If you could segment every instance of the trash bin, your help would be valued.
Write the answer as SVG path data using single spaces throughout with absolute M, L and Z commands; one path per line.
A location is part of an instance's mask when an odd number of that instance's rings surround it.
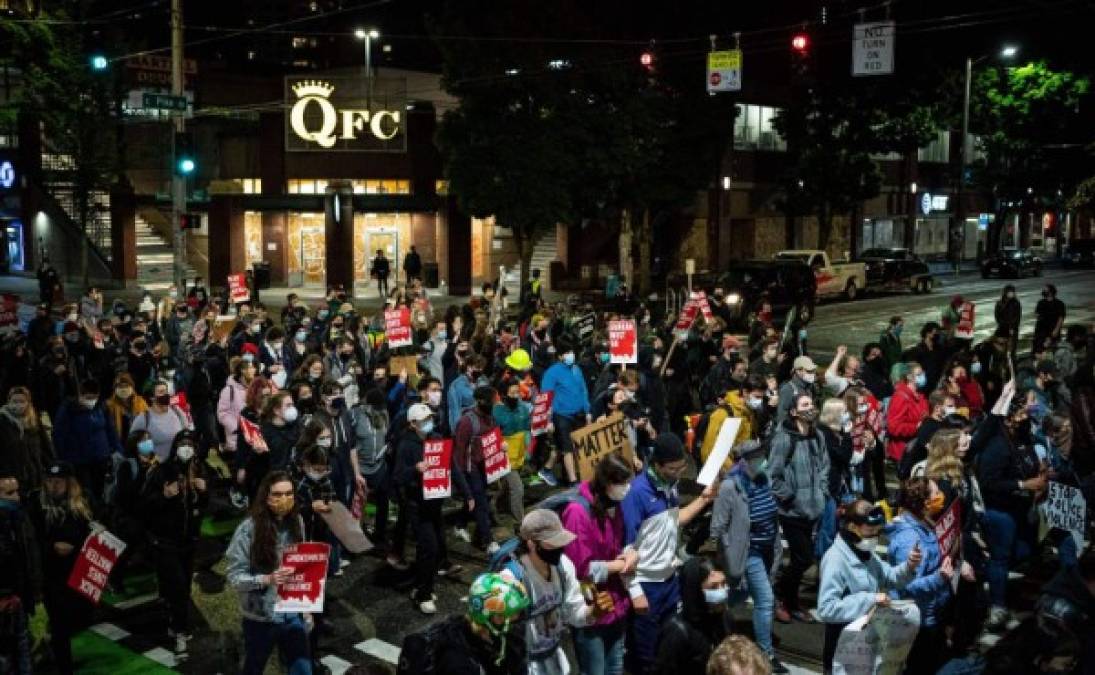
M 271 286 L 271 266 L 269 262 L 263 261 L 257 261 L 252 264 L 253 282 L 256 289 L 269 289 Z
M 425 262 L 423 264 L 422 275 L 423 285 L 428 288 L 437 288 L 439 285 L 439 267 L 437 262 Z

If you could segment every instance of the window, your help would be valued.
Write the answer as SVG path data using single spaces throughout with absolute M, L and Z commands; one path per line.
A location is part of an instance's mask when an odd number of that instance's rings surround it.
M 439 195 L 447 195 L 449 192 L 449 181 L 445 180 L 436 180 L 435 183 L 435 192 Z
M 779 111 L 777 108 L 748 104 L 737 106 L 738 114 L 734 122 L 734 149 L 764 150 L 771 151 L 786 151 L 786 143 L 772 125 L 772 120 Z
M 328 184 L 328 180 L 324 179 L 290 179 L 287 185 L 287 192 L 290 194 L 324 194 Z
M 923 162 L 948 163 L 949 159 L 950 132 L 946 130 L 942 130 L 937 133 L 935 138 L 925 146 L 918 150 L 918 161 Z
M 262 190 L 262 180 L 258 178 L 238 178 L 233 180 L 241 187 L 243 194 L 261 194 Z
M 390 179 L 361 179 L 352 181 L 354 194 L 411 194 L 409 180 Z
M 308 38 L 299 36 L 294 36 L 291 41 L 292 48 L 297 49 L 302 49 L 308 47 Z

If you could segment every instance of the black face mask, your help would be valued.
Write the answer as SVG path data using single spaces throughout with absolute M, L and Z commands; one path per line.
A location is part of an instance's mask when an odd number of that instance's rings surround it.
M 537 545 L 537 552 L 539 557 L 548 565 L 555 566 L 559 564 L 563 553 L 563 548 L 549 549 L 545 549 L 544 547 Z
M 512 409 L 516 408 L 518 402 L 518 398 L 506 396 L 504 400 L 505 404 L 508 408 Z
M 492 402 L 486 401 L 478 401 L 477 404 L 478 409 L 484 414 L 490 414 L 492 410 L 493 406 Z

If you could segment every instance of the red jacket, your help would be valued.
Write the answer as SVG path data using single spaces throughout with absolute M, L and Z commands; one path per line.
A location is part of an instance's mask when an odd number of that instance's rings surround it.
M 929 411 L 927 399 L 905 381 L 901 381 L 895 387 L 895 392 L 889 404 L 886 423 L 888 435 L 886 446 L 887 456 L 895 461 L 900 462 L 907 443 L 914 438 L 921 423 L 927 416 Z
M 983 412 L 984 406 L 984 397 L 979 383 L 972 377 L 958 383 L 961 393 L 959 407 L 964 406 L 969 408 L 969 417 L 974 420 L 978 420 Z

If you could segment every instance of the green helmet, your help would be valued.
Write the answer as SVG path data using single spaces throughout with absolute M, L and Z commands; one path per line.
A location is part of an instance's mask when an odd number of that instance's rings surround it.
M 483 573 L 476 578 L 471 585 L 468 600 L 468 614 L 471 621 L 488 629 L 492 634 L 497 636 L 507 632 L 513 619 L 521 615 L 528 607 L 530 603 L 528 595 L 523 585 L 509 573 L 501 573 Z

